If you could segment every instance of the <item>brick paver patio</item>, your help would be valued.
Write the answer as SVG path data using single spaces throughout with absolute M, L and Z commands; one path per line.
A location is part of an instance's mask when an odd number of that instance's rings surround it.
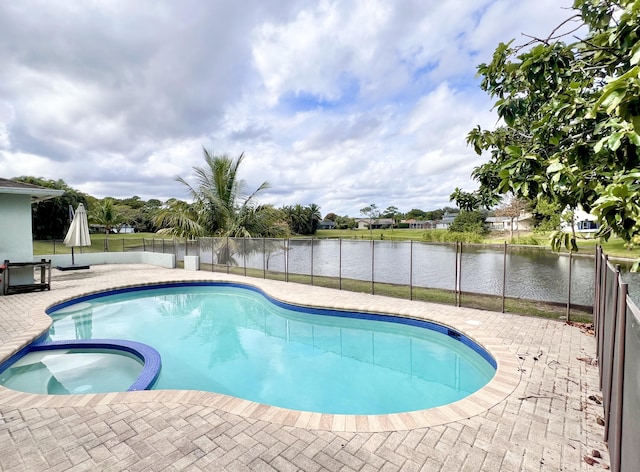
M 58 396 L 31 395 L 0 388 L 0 470 L 13 471 L 147 470 L 366 471 L 573 471 L 607 469 L 608 454 L 603 441 L 603 427 L 596 421 L 602 414 L 599 396 L 597 365 L 588 361 L 595 356 L 595 339 L 578 328 L 555 321 L 424 303 L 216 273 L 164 269 L 143 265 L 93 266 L 90 271 L 54 272 L 51 291 L 0 297 L 0 361 L 46 329 L 49 318 L 43 315 L 43 308 L 55 302 L 84 293 L 125 285 L 187 279 L 230 280 L 256 285 L 277 298 L 293 302 L 424 317 L 462 329 L 476 339 L 493 339 L 502 360 L 503 377 L 516 379 L 509 391 L 495 384 L 501 395 L 478 396 L 478 402 L 496 398 L 487 408 L 468 400 L 466 405 L 435 412 L 427 410 L 418 416 L 434 426 L 410 427 L 412 420 L 371 423 L 360 429 L 354 420 L 334 418 L 333 422 L 298 414 L 281 416 L 269 413 L 261 420 L 263 409 L 217 395 L 175 391 Z M 595 450 L 602 456 L 590 465 Z

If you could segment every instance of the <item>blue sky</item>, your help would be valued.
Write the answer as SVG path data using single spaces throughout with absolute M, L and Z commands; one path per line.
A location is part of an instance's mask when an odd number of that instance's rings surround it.
M 466 134 L 477 124 L 490 129 L 497 124 L 490 100 L 479 88 L 475 74 L 478 63 L 488 61 L 499 41 L 527 42 L 522 33 L 543 37 L 570 14 L 571 0 L 417 0 L 305 1 L 261 0 L 204 2 L 197 0 L 174 2 L 156 0 L 50 1 L 0 2 L 0 177 L 28 175 L 65 180 L 70 186 L 98 197 L 189 198 L 185 187 L 175 181 L 176 175 L 191 180 L 193 166 L 202 165 L 202 147 L 233 156 L 246 153 L 241 174 L 251 191 L 266 179 L 272 185 L 260 201 L 277 205 L 318 203 L 323 213 L 358 216 L 359 209 L 372 203 L 383 209 L 392 204 L 405 212 L 413 208 L 428 210 L 450 205 L 448 197 L 455 187 L 474 189 L 469 172 L 484 161 L 465 145 Z

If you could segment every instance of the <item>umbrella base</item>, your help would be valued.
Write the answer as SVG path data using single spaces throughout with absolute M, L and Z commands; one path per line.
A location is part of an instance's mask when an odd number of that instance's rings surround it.
M 79 265 L 75 265 L 71 264 L 73 265 L 60 266 L 56 266 L 56 269 L 62 271 L 77 270 L 90 269 L 90 265 L 83 265 L 77 264 Z

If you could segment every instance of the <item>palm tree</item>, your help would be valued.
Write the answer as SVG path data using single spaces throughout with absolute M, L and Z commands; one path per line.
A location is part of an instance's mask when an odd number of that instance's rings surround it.
M 321 219 L 322 221 L 322 216 L 320 212 L 320 207 L 314 203 L 307 206 L 309 214 L 311 229 L 311 234 L 315 234 L 319 226 Z
M 205 234 L 204 229 L 198 220 L 199 220 L 197 204 L 189 204 L 183 201 L 174 199 L 171 199 L 166 202 L 165 207 L 157 211 L 154 220 L 155 225 L 162 228 L 157 232 L 161 234 L 168 234 L 180 238 L 189 238 L 197 236 L 202 236 Z
M 320 207 L 316 204 L 310 204 L 309 206 L 305 207 L 297 203 L 295 206 L 285 206 L 282 209 L 291 232 L 304 235 L 311 235 L 315 234 L 321 220 Z
M 92 223 L 103 226 L 105 230 L 105 235 L 110 234 L 111 230 L 115 227 L 124 223 L 124 216 L 118 211 L 111 198 L 106 198 L 97 204 L 97 205 L 89 214 L 89 219 Z M 104 249 L 108 251 L 108 238 L 105 236 Z
M 166 228 L 162 231 L 183 237 L 207 236 L 235 238 L 240 237 L 283 237 L 286 233 L 286 225 L 279 224 L 283 219 L 281 213 L 269 205 L 259 205 L 256 200 L 256 195 L 270 186 L 264 181 L 256 190 L 249 194 L 244 194 L 244 182 L 239 179 L 238 170 L 245 157 L 243 152 L 236 160 L 226 155 L 217 155 L 203 147 L 205 166 L 193 168 L 196 176 L 195 184 L 191 184 L 181 177 L 175 179 L 187 186 L 195 203 L 190 209 L 181 208 L 179 212 L 171 217 L 167 214 L 161 214 L 156 221 Z M 226 245 L 218 251 L 219 261 L 230 261 L 231 248 Z M 229 241 L 230 245 L 235 243 Z

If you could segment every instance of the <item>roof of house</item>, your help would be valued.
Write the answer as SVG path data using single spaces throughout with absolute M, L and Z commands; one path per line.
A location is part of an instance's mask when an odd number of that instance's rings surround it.
M 13 181 L 8 179 L 0 178 L 0 193 L 22 195 L 30 195 L 32 203 L 60 196 L 64 194 L 64 190 L 58 190 L 39 186 L 27 183 Z
M 380 225 L 393 224 L 396 222 L 391 218 L 354 218 L 355 222 L 362 222 L 367 224 L 371 223 L 373 225 Z

